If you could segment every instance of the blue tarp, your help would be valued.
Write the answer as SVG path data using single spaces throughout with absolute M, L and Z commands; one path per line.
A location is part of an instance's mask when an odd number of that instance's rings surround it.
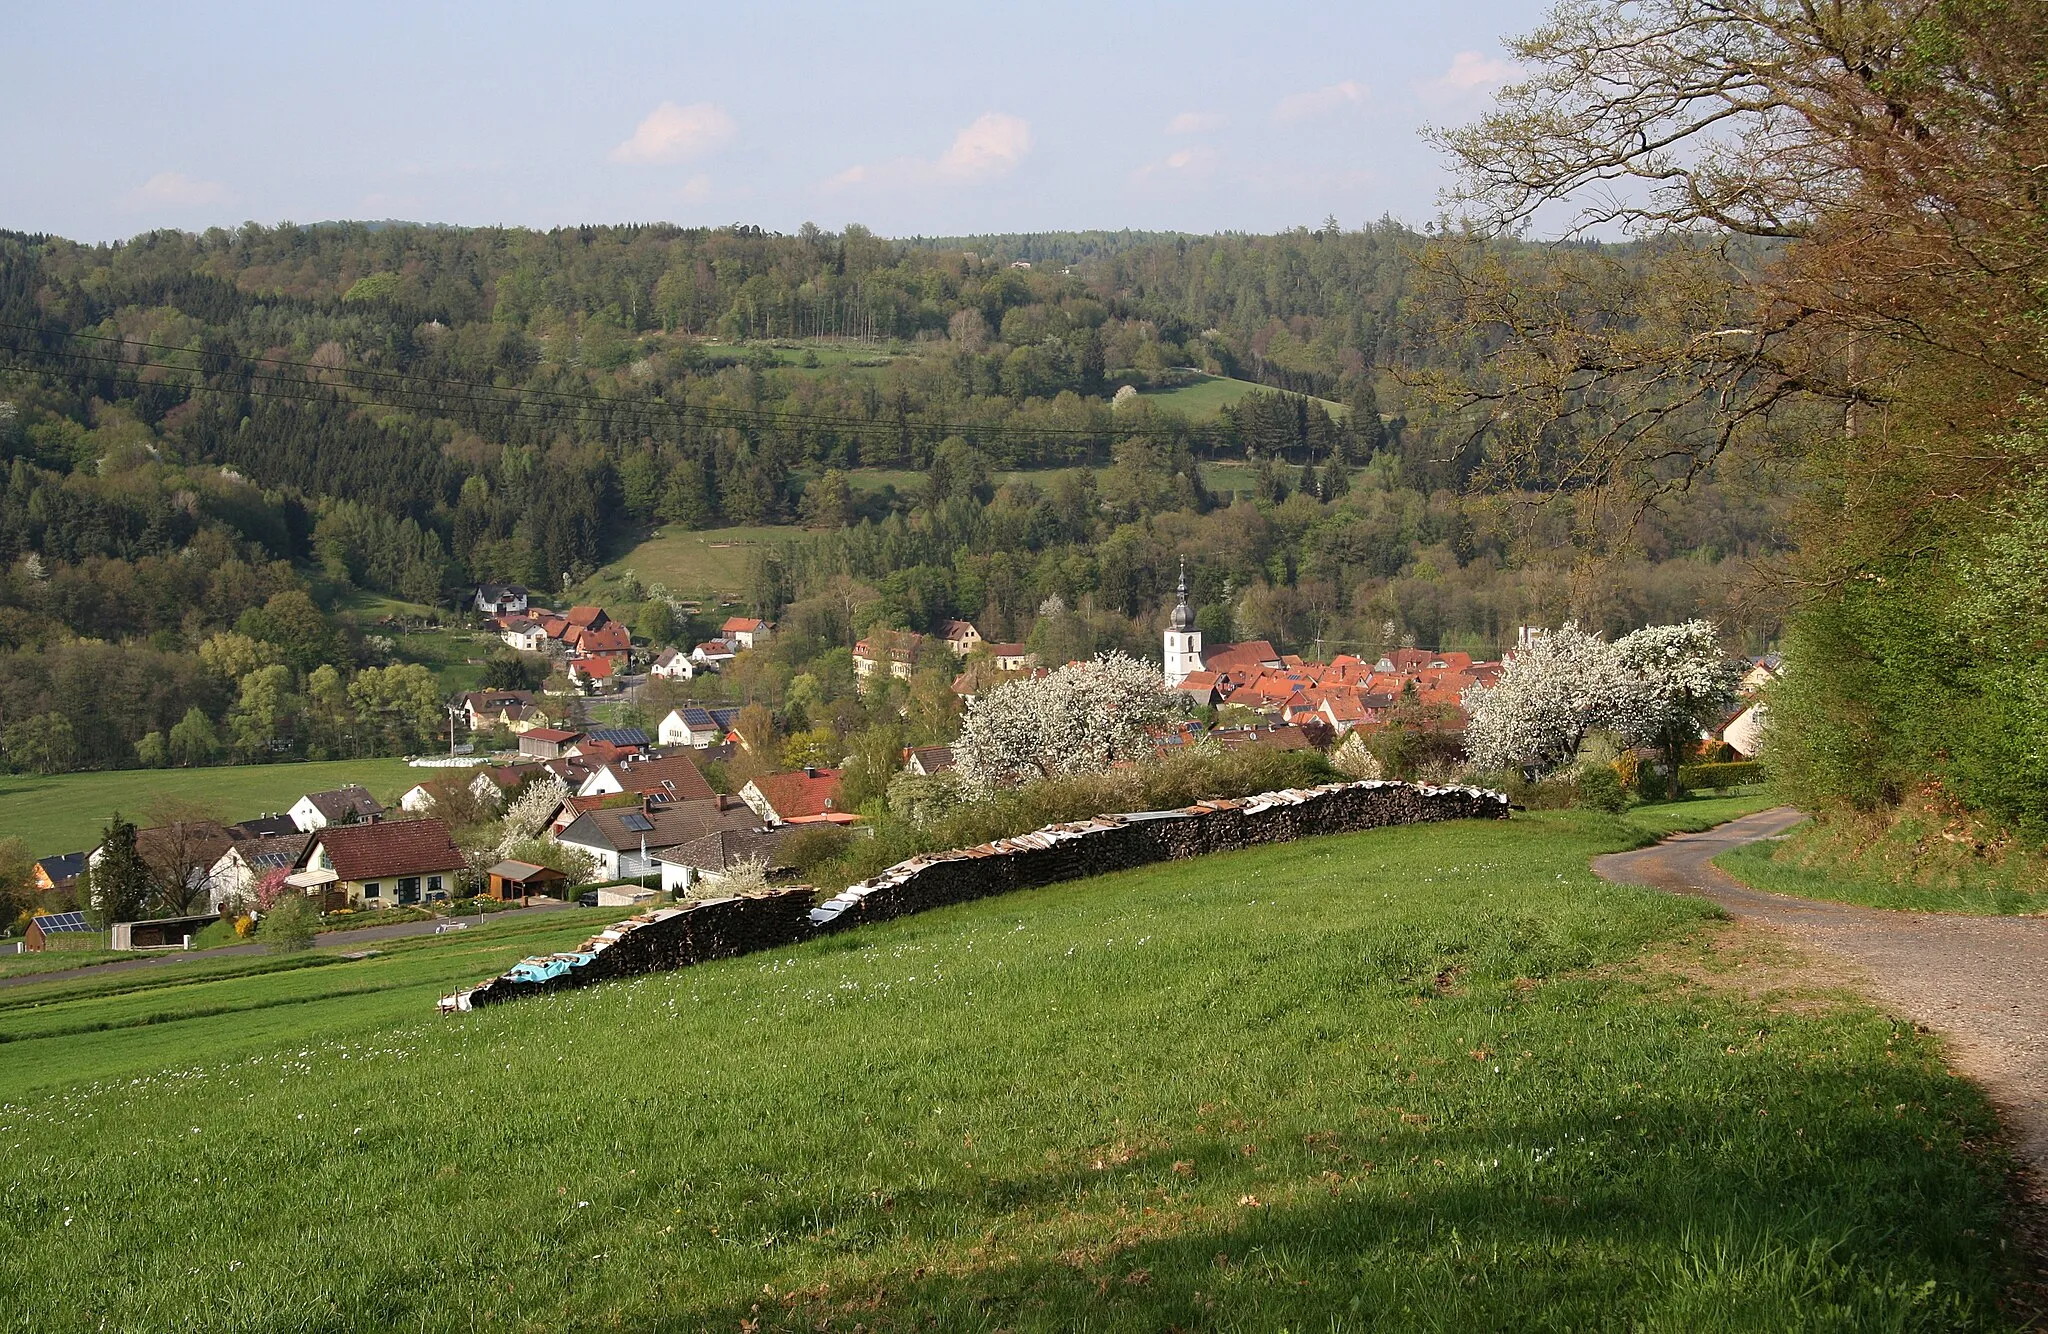
M 588 963 L 596 956 L 592 953 L 573 953 L 531 958 L 522 961 L 505 974 L 508 980 L 523 982 L 544 982 L 564 975 L 572 968 Z

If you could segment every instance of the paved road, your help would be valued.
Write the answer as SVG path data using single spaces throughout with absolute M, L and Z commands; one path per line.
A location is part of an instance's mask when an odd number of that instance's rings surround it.
M 142 955 L 133 959 L 47 972 L 31 973 L 0 978 L 0 988 L 85 978 L 100 978 L 142 970 L 162 970 L 222 958 L 266 952 L 268 948 L 261 941 L 189 952 L 179 951 Z M 438 918 L 335 933 L 323 933 L 316 942 L 322 952 L 351 952 L 383 941 L 432 933 L 451 922 Z M 489 914 L 482 929 L 488 931 L 493 923 L 571 907 L 570 903 L 544 898 L 527 907 Z M 457 918 L 471 930 L 478 929 L 476 917 Z
M 1980 1083 L 1998 1105 L 2033 1172 L 2030 1190 L 2036 1201 L 2048 1202 L 2048 917 L 1989 917 L 1892 911 L 1780 896 L 1753 890 L 1711 865 L 1709 859 L 1731 848 L 1784 832 L 1804 818 L 1796 809 L 1778 808 L 1738 819 L 1703 833 L 1678 836 L 1652 848 L 1595 858 L 1592 869 L 1606 879 L 1704 895 L 1734 915 L 1778 928 L 1808 950 L 1851 966 L 1861 987 L 1894 1012 L 1944 1036 L 1956 1070 Z

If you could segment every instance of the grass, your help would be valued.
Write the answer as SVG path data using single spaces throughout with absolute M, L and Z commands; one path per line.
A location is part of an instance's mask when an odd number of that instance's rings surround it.
M 303 794 L 360 782 L 381 800 L 388 802 L 420 780 L 418 771 L 411 770 L 401 758 L 374 759 L 162 770 L 127 770 L 46 776 L 0 775 L 0 837 L 17 834 L 27 842 L 32 858 L 91 849 L 113 811 L 142 824 L 150 803 L 162 796 L 215 808 L 230 820 L 286 810 Z
M 1193 421 L 1212 420 L 1225 408 L 1232 406 L 1252 392 L 1274 393 L 1274 387 L 1232 378 L 1202 375 L 1192 384 L 1171 389 L 1141 391 L 1143 397 L 1154 405 L 1179 411 Z M 1328 400 L 1318 400 L 1337 419 L 1349 414 L 1349 406 Z
M 1981 1149 L 1995 1128 L 1982 1098 L 1943 1071 L 1931 1041 L 1857 1003 L 1770 1005 L 1681 979 L 1659 953 L 1699 947 L 1709 905 L 1593 879 L 1586 859 L 1741 807 L 1697 801 L 1616 818 L 1572 811 L 1312 840 L 1019 893 L 754 956 L 439 1020 L 428 1009 L 445 976 L 487 972 L 486 939 L 438 940 L 374 960 L 0 1007 L 0 1328 L 647 1329 L 1922 1329 L 2000 1328 L 2002 1163 Z
M 1773 893 L 1903 911 L 1989 915 L 2038 914 L 2048 910 L 2048 894 L 1989 875 L 1932 874 L 1895 880 L 1849 863 L 1807 864 L 1801 860 L 1801 846 L 1796 833 L 1792 838 L 1768 840 L 1723 852 L 1714 859 L 1715 865 L 1754 888 Z
M 136 958 L 132 952 L 120 952 L 96 948 L 92 949 L 63 949 L 0 955 L 0 978 L 13 977 L 86 967 Z
M 721 597 L 738 599 L 747 589 L 749 558 L 757 550 L 795 539 L 802 531 L 792 526 L 761 525 L 692 530 L 671 523 L 604 567 L 578 587 L 577 599 L 604 601 L 608 596 L 616 608 L 620 576 L 629 569 L 644 586 L 662 583 L 675 596 L 707 600 L 707 611 Z

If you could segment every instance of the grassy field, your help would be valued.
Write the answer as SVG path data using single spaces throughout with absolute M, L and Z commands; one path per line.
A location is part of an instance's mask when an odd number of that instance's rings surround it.
M 1970 914 L 2016 915 L 2048 912 L 2048 894 L 1989 876 L 1931 874 L 1919 879 L 1900 881 L 1873 874 L 1851 865 L 1805 865 L 1785 840 L 1770 840 L 1731 850 L 1715 858 L 1715 864 L 1748 885 L 1767 892 L 1896 910 Z
M 1271 386 L 1226 377 L 1203 376 L 1193 384 L 1171 389 L 1142 391 L 1143 397 L 1154 405 L 1179 411 L 1193 421 L 1211 420 L 1251 392 L 1275 393 Z M 1348 406 L 1329 400 L 1319 400 L 1334 418 L 1348 415 Z
M 21 836 L 35 857 L 90 849 L 112 811 L 138 821 L 159 795 L 213 807 L 230 820 L 286 810 L 302 794 L 360 782 L 386 803 L 420 780 L 420 771 L 409 769 L 401 758 L 161 770 L 129 770 L 48 776 L 0 775 L 0 836 Z
M 1755 806 L 1705 800 L 1613 818 L 1573 812 L 1335 837 L 1055 886 L 851 932 L 810 945 L 441 1020 L 432 995 L 515 954 L 511 939 L 434 940 L 384 957 L 151 989 L 0 1003 L 0 1328 L 469 1329 L 1922 1329 L 1999 1328 L 2001 1175 L 1984 1100 L 1942 1071 L 1931 1041 L 1861 1005 L 1821 997 L 1775 1008 L 1715 985 L 1705 904 L 1596 881 L 1586 858 Z
M 604 567 L 578 587 L 577 600 L 617 601 L 620 576 L 630 569 L 643 585 L 661 584 L 678 597 L 705 599 L 709 611 L 719 596 L 738 598 L 745 592 L 750 558 L 755 550 L 796 539 L 802 530 L 789 526 L 737 526 L 705 530 L 691 530 L 670 524 Z

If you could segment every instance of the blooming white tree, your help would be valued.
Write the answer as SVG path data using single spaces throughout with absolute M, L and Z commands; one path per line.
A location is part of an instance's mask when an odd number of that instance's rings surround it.
M 566 783 L 551 774 L 545 778 L 535 781 L 509 805 L 501 818 L 502 835 L 499 845 L 501 852 L 538 835 L 569 793 Z
M 1166 688 L 1157 667 L 1122 653 L 1107 653 L 1088 663 L 1070 663 L 1043 676 L 1012 679 L 980 695 L 968 707 L 954 752 L 962 788 L 979 793 L 1037 778 L 1101 772 L 1117 761 L 1138 758 L 1152 752 L 1152 731 L 1178 717 L 1185 708 L 1185 698 Z
M 1713 623 L 1698 618 L 1681 624 L 1644 627 L 1615 642 L 1614 653 L 1631 686 L 1617 700 L 1611 727 L 1631 742 L 1659 747 L 1674 772 L 1688 749 L 1725 717 L 1734 702 L 1741 670 L 1722 653 Z
M 1508 658 L 1494 687 L 1471 686 L 1460 699 L 1468 714 L 1465 744 L 1469 758 L 1482 769 L 1520 768 L 1533 775 L 1550 773 L 1572 762 L 1588 730 L 1609 726 L 1634 689 L 1612 646 L 1571 623 L 1538 638 Z
M 1587 732 L 1607 728 L 1627 743 L 1658 746 L 1675 764 L 1684 750 L 1732 702 L 1737 670 L 1723 658 L 1712 623 L 1697 620 L 1675 625 L 1645 627 L 1611 645 L 1569 623 L 1509 657 L 1495 688 L 1473 687 L 1461 697 L 1469 717 L 1465 746 L 1472 761 L 1483 768 L 1519 767 L 1534 776 L 1554 772 L 1572 763 Z

